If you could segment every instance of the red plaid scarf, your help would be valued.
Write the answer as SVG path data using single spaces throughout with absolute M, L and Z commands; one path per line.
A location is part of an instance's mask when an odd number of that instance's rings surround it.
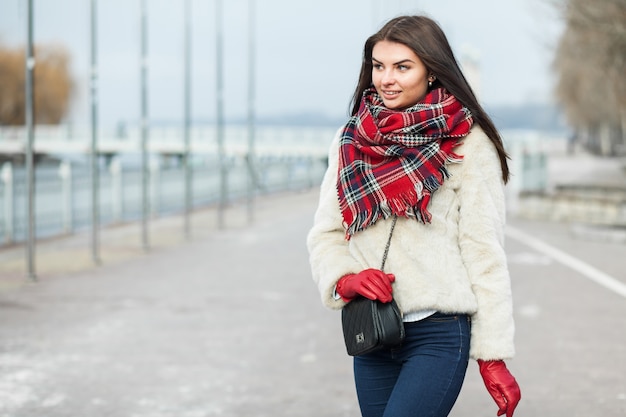
M 461 139 L 468 134 L 473 122 L 470 112 L 457 99 L 442 88 L 431 90 L 420 103 L 402 111 L 395 111 L 386 108 L 375 89 L 371 88 L 364 93 L 358 114 L 351 118 L 344 129 L 340 141 L 339 171 L 337 184 L 340 207 L 346 229 L 346 239 L 374 223 L 381 217 L 387 218 L 393 214 L 415 218 L 425 223 L 431 221 L 431 215 L 427 209 L 431 196 L 449 175 L 445 165 L 449 162 L 460 162 L 463 158 L 452 151 Z

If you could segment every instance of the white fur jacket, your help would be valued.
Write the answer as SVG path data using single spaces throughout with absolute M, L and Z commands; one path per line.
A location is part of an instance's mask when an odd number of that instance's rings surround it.
M 491 360 L 512 358 L 514 354 L 514 328 L 510 280 L 503 243 L 503 229 L 505 222 L 504 190 L 499 158 L 493 144 L 480 128 L 475 126 L 455 152 L 464 156 L 463 162 L 449 164 L 448 169 L 451 175 L 433 195 L 429 207 L 433 222 L 425 225 L 413 219 L 398 218 L 384 271 L 395 274 L 393 293 L 403 313 L 432 309 L 445 313 L 468 313 L 472 319 L 470 356 L 475 359 Z M 329 166 L 321 186 L 319 203 L 307 241 L 313 278 L 317 284 L 324 304 L 331 309 L 341 309 L 345 303 L 333 297 L 334 286 L 342 276 L 369 268 L 379 268 L 391 225 L 391 220 L 381 220 L 346 240 L 336 189 L 340 130 L 333 141 L 329 154 Z

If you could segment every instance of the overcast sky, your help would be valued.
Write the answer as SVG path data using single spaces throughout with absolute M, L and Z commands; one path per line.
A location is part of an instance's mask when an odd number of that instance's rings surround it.
M 426 14 L 441 24 L 459 60 L 469 49 L 480 56 L 481 79 L 479 95 L 486 106 L 551 101 L 553 77 L 550 67 L 553 50 L 562 29 L 557 14 L 545 0 L 375 0 L 256 0 L 256 112 L 259 117 L 314 113 L 338 119 L 346 115 L 350 98 L 356 83 L 364 41 L 387 20 L 400 14 Z M 98 5 L 99 16 L 98 47 L 100 102 L 100 121 L 105 126 L 113 126 L 118 120 L 136 122 L 140 111 L 139 55 L 140 49 L 139 0 L 99 0 Z M 149 83 L 149 113 L 152 120 L 179 121 L 183 114 L 183 0 L 147 0 L 148 15 Z M 76 81 L 76 92 L 71 119 L 76 125 L 88 124 L 89 24 L 89 0 L 34 0 L 35 42 L 39 44 L 61 44 L 71 53 L 73 77 Z M 216 69 L 215 0 L 192 0 L 192 51 L 193 119 L 214 119 L 216 110 Z M 225 113 L 228 118 L 245 117 L 247 109 L 248 31 L 248 0 L 223 0 Z M 0 43 L 13 47 L 24 45 L 26 38 L 26 0 L 0 0 Z

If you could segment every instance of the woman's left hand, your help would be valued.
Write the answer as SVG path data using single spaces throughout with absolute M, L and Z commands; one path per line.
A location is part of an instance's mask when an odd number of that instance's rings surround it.
M 478 360 L 480 373 L 488 391 L 495 401 L 499 408 L 496 416 L 500 416 L 506 413 L 506 417 L 512 417 L 515 409 L 521 398 L 521 391 L 515 379 L 506 367 L 505 363 L 501 360 L 489 361 Z

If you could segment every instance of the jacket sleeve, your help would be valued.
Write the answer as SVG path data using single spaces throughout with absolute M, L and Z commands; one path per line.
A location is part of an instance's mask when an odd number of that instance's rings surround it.
M 467 137 L 462 180 L 460 188 L 459 241 L 462 258 L 467 271 L 478 306 L 477 311 L 472 317 L 471 343 L 470 356 L 475 359 L 492 360 L 510 358 L 514 356 L 514 329 L 511 287 L 504 246 L 505 206 L 504 186 L 499 158 L 494 146 L 486 135 L 482 132 L 474 137 Z
M 337 300 L 333 296 L 334 289 L 338 279 L 347 274 L 360 272 L 362 268 L 350 253 L 348 243 L 345 237 L 345 229 L 339 207 L 338 195 L 336 186 L 338 173 L 338 154 L 340 129 L 332 142 L 329 153 L 328 168 L 321 184 L 319 202 L 314 218 L 314 223 L 307 237 L 307 244 L 313 279 L 317 285 L 324 305 L 332 309 L 341 309 L 346 304 L 341 299 Z

